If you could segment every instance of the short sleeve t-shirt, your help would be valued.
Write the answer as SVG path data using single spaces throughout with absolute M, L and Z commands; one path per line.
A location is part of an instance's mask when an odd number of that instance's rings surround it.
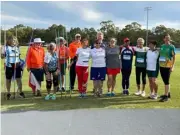
M 77 56 L 78 54 L 78 59 L 76 65 L 79 66 L 83 66 L 88 67 L 90 57 L 90 53 L 91 49 L 89 48 L 84 48 L 86 49 L 82 48 L 78 48 L 76 54 Z
M 159 52 L 157 50 L 151 51 L 153 50 L 149 50 L 147 51 L 146 60 L 147 65 L 146 69 L 149 71 L 156 71 L 159 66 L 157 65 L 159 64 L 158 60 L 159 56 Z
M 92 63 L 92 67 L 106 67 L 105 56 L 105 50 L 102 48 L 98 48 L 100 49 L 93 48 L 92 50 L 91 48 L 91 53 Z
M 138 67 L 142 68 L 146 68 L 146 54 L 149 49 L 148 47 L 142 47 L 144 48 L 136 47 L 134 48 L 135 52 L 135 56 L 136 56 L 135 62 L 135 66 Z
M 54 53 L 51 55 L 48 51 L 45 55 L 44 61 L 47 65 L 48 63 L 48 71 L 55 71 L 57 68 L 57 64 L 58 58 L 56 53 Z
M 159 59 L 160 67 L 164 67 L 169 68 L 173 66 L 173 59 L 172 58 L 175 54 L 175 49 L 174 45 L 170 44 L 170 45 L 163 44 L 160 49 L 160 58 Z
M 129 46 L 130 47 L 122 47 L 121 52 L 121 57 L 122 69 L 131 69 L 132 68 L 132 64 L 134 52 L 133 48 Z
M 120 56 L 120 50 L 118 46 L 116 46 L 113 48 L 112 48 L 108 46 L 107 46 L 105 50 L 106 50 L 106 67 L 109 68 L 120 68 L 120 59 L 119 54 Z

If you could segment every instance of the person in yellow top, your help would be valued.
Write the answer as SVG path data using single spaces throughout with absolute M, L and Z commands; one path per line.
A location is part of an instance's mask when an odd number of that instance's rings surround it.
M 70 89 L 73 90 L 74 90 L 74 87 L 76 75 L 75 66 L 76 68 L 76 61 L 74 60 L 76 59 L 75 55 L 76 57 L 76 53 L 77 49 L 81 47 L 81 41 L 80 43 L 81 39 L 81 35 L 80 34 L 76 34 L 75 37 L 75 42 L 74 40 L 71 44 L 70 42 L 69 49 L 69 55 L 71 60 L 70 60 L 72 64 L 72 60 L 73 61 L 75 61 L 75 62 L 73 62 L 74 63 L 70 66 L 67 67 L 70 68 Z
M 162 79 L 165 85 L 165 94 L 161 96 L 160 102 L 164 102 L 169 100 L 167 99 L 170 98 L 170 83 L 169 83 L 171 72 L 172 72 L 174 68 L 175 58 L 175 49 L 174 45 L 172 45 L 170 41 L 171 41 L 171 38 L 169 34 L 166 34 L 164 37 L 164 42 L 165 42 L 162 46 L 161 44 L 160 51 L 159 61 L 160 67 L 160 71 Z

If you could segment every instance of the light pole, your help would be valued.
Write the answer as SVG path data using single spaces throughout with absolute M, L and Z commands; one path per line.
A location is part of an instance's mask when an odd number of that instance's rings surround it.
M 145 9 L 144 9 L 147 13 L 147 23 L 146 36 L 146 46 L 148 46 L 148 25 L 149 15 L 149 11 L 153 9 L 150 7 L 145 7 Z

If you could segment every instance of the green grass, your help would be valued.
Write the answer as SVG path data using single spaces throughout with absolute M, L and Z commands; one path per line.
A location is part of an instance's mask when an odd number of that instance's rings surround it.
M 31 90 L 28 85 L 28 73 L 25 69 L 23 79 L 23 89 L 25 93 L 27 98 L 23 99 L 16 98 L 15 100 L 4 100 L 3 95 L 3 93 L 1 97 L 1 109 L 2 111 L 15 110 L 26 110 L 24 111 L 33 110 L 63 110 L 78 109 L 82 109 L 111 108 L 180 108 L 180 85 L 179 81 L 180 77 L 180 57 L 179 53 L 176 57 L 175 71 L 172 73 L 171 78 L 171 89 L 172 97 L 170 101 L 166 103 L 162 103 L 145 98 L 134 96 L 133 94 L 136 90 L 135 75 L 134 68 L 130 79 L 131 84 L 130 87 L 130 91 L 131 95 L 129 96 L 121 96 L 120 93 L 122 89 L 121 88 L 121 73 L 117 78 L 117 82 L 115 90 L 116 94 L 117 93 L 115 97 L 110 98 L 104 97 L 106 96 L 99 98 L 94 98 L 91 93 L 93 87 L 92 82 L 93 81 L 88 80 L 88 95 L 89 95 L 87 99 L 81 99 L 77 98 L 78 93 L 76 92 L 72 94 L 72 98 L 69 98 L 69 96 L 67 93 L 67 98 L 65 98 L 65 93 L 63 93 L 62 99 L 60 93 L 58 93 L 56 101 L 46 101 L 45 102 L 44 97 L 46 94 L 45 81 L 43 82 L 42 89 L 43 93 L 43 97 L 39 97 L 37 98 L 32 97 L 32 93 Z M 163 94 L 164 90 L 164 86 L 161 78 L 159 74 L 158 80 L 159 88 L 159 95 Z M 4 75 L 3 66 L 1 63 L 1 92 L 4 92 Z M 22 57 L 23 58 L 25 58 L 25 55 L 27 51 L 27 47 L 21 47 Z M 147 83 L 146 90 L 147 95 L 149 95 L 149 87 Z M 106 92 L 107 91 L 106 82 L 104 82 L 104 92 Z M 69 76 L 67 72 L 67 79 L 66 77 L 67 83 L 67 87 L 68 85 Z M 76 81 L 76 89 L 77 87 L 77 79 Z M 13 91 L 13 86 L 15 85 L 12 85 L 12 90 L 10 91 Z

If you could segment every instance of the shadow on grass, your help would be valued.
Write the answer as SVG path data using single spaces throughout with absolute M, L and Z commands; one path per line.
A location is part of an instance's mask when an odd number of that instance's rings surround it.
M 2 100 L 1 105 L 1 112 L 4 113 L 13 113 L 27 111 L 35 110 L 42 111 L 69 110 L 78 109 L 105 108 L 112 108 L 110 107 L 117 108 L 123 108 L 123 105 L 124 106 L 131 106 L 132 109 L 134 105 L 135 106 L 139 105 L 146 106 L 144 105 L 151 102 L 155 102 L 146 98 L 139 97 L 131 95 L 129 96 L 123 96 L 119 94 L 118 94 L 114 97 L 108 97 L 104 96 L 100 98 L 96 98 L 91 95 L 93 94 L 88 93 L 88 97 L 86 98 L 81 99 L 76 96 L 78 96 L 76 93 L 71 95 L 73 96 L 70 98 L 68 93 L 66 99 L 64 92 L 62 98 L 61 97 L 61 96 L 58 92 L 57 97 L 58 98 L 54 101 L 51 100 L 47 101 L 44 100 L 45 93 L 44 92 L 42 97 L 33 97 L 31 93 L 29 92 L 24 93 L 26 94 L 27 98 L 23 99 L 18 99 L 20 98 L 9 100 Z M 127 108 L 128 107 L 124 107 L 125 108 Z

